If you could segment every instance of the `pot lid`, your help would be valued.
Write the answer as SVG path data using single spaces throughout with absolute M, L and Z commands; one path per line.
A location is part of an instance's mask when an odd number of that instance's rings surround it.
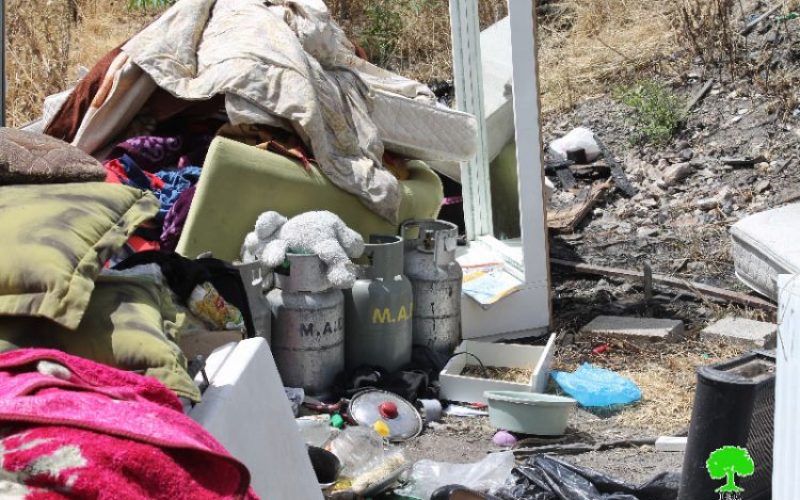
M 422 431 L 422 420 L 418 411 L 410 402 L 403 398 L 387 391 L 369 389 L 356 394 L 351 400 L 349 408 L 350 416 L 360 425 L 373 428 L 376 422 L 383 422 L 389 430 L 388 439 L 393 442 L 402 441 L 415 437 Z

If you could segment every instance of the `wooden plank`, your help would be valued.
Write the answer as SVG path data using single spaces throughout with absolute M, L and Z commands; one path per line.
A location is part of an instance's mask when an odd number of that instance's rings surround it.
M 609 151 L 606 146 L 596 134 L 595 139 L 603 155 L 603 157 L 610 167 L 610 171 L 615 187 L 628 197 L 632 197 L 636 195 L 638 191 L 633 185 L 631 185 L 624 171 L 622 164 L 619 163 Z
M 779 309 L 778 336 L 776 360 L 775 407 L 774 416 L 772 498 L 779 499 L 797 498 L 800 487 L 800 452 L 800 435 L 797 431 L 797 417 L 800 412 L 800 400 L 797 396 L 797 382 L 800 378 L 800 279 L 796 276 L 780 275 L 778 279 L 779 299 Z
M 682 279 L 659 274 L 652 274 L 653 285 L 660 285 L 664 287 L 686 291 L 700 297 L 710 298 L 739 304 L 772 312 L 777 311 L 777 306 L 769 301 L 750 295 Z M 604 267 L 595 265 L 550 258 L 550 262 L 552 265 L 568 269 L 581 273 L 634 280 L 640 282 L 644 279 L 644 273 L 620 268 Z
M 759 24 L 764 20 L 777 11 L 782 7 L 783 3 L 781 2 L 767 10 L 766 12 L 754 20 L 749 23 L 740 31 L 740 35 L 744 36 L 748 36 L 753 30 Z
M 705 84 L 691 99 L 688 103 L 684 109 L 684 115 L 686 115 L 706 96 L 713 86 L 714 80 L 710 78 Z
M 589 188 L 583 189 L 576 198 L 574 203 L 565 209 L 548 212 L 547 221 L 548 228 L 555 231 L 569 233 L 573 232 L 578 225 L 582 221 L 603 195 L 609 187 L 609 183 L 598 183 Z
M 563 189 L 565 190 L 569 190 L 573 189 L 576 185 L 576 181 L 568 167 L 564 167 L 556 169 L 556 173 Z

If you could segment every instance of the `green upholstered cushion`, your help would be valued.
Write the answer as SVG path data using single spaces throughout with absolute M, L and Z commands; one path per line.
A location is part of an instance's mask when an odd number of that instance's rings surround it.
M 258 215 L 266 211 L 276 211 L 288 217 L 312 210 L 328 210 L 335 213 L 349 226 L 366 237 L 372 234 L 397 234 L 398 226 L 392 224 L 373 213 L 360 202 L 358 198 L 336 187 L 313 166 L 309 173 L 297 162 L 282 156 L 224 138 L 217 138 L 211 145 L 187 220 L 177 248 L 178 253 L 193 258 L 206 251 L 212 252 L 215 257 L 227 260 L 237 260 L 245 235 L 252 230 Z M 443 196 L 441 182 L 436 174 L 421 162 L 411 161 L 410 166 L 410 179 L 401 182 L 402 198 L 400 210 L 400 220 L 437 217 Z
M 176 311 L 167 289 L 151 278 L 101 275 L 97 279 L 88 307 L 77 330 L 69 330 L 47 319 L 26 317 L 0 317 L 0 352 L 23 347 L 51 348 L 127 370 L 135 371 L 158 379 L 180 396 L 199 402 L 200 392 L 186 371 L 187 360 L 177 345 Z
M 25 185 L 0 187 L 0 316 L 27 316 L 46 317 L 70 329 L 77 327 L 89 302 L 95 280 L 106 260 L 122 247 L 137 227 L 155 215 L 159 207 L 158 200 L 145 192 L 120 185 L 104 183 Z

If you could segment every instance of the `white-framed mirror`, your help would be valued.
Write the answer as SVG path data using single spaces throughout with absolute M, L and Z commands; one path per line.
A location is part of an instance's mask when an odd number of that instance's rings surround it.
M 455 91 L 458 109 L 474 114 L 479 120 L 478 153 L 472 161 L 461 164 L 465 222 L 469 244 L 462 254 L 493 254 L 505 261 L 504 271 L 520 281 L 519 290 L 485 310 L 465 296 L 462 302 L 463 338 L 508 338 L 539 334 L 550 326 L 550 291 L 544 185 L 534 2 L 530 0 L 508 0 L 509 16 L 480 33 L 478 18 L 478 0 L 450 0 Z

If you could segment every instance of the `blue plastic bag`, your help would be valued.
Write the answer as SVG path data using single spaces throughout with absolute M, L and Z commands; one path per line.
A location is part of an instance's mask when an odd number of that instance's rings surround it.
M 552 373 L 553 379 L 564 392 L 577 401 L 579 405 L 588 409 L 601 408 L 609 409 L 636 402 L 641 399 L 641 391 L 636 383 L 609 370 L 596 367 L 588 363 L 584 363 L 573 373 L 556 371 Z

